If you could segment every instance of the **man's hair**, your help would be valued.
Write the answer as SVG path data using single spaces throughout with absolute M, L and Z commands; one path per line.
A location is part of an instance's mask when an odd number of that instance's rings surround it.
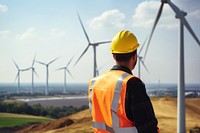
M 123 54 L 119 54 L 113 53 L 113 54 L 115 57 L 116 61 L 120 62 L 125 61 L 126 61 L 130 60 L 133 55 L 137 54 L 137 50 L 134 51 L 130 53 Z

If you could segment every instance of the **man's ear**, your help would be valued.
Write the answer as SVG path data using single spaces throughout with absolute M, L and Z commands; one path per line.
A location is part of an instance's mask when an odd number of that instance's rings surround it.
M 113 53 L 112 56 L 113 54 L 113 59 L 116 60 L 116 57 Z
M 137 54 L 134 54 L 133 56 L 133 60 L 136 61 L 137 59 Z

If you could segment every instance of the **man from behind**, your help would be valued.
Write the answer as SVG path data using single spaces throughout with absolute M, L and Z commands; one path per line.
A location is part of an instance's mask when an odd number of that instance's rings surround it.
M 153 107 L 149 97 L 146 92 L 145 84 L 137 77 L 132 74 L 132 70 L 134 69 L 137 62 L 137 49 L 139 46 L 137 39 L 134 34 L 129 31 L 124 30 L 117 33 L 113 38 L 111 48 L 111 52 L 116 63 L 111 70 L 94 78 L 90 81 L 88 89 L 89 97 L 89 105 L 90 111 L 92 118 L 92 123 L 95 133 L 154 133 L 158 132 L 157 124 L 158 124 L 157 120 L 155 116 Z

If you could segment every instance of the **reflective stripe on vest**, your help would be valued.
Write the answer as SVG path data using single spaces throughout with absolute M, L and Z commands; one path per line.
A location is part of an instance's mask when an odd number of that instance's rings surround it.
M 92 101 L 91 100 L 92 96 L 92 92 L 94 85 L 96 81 L 97 80 L 92 80 L 91 87 L 90 85 L 89 92 L 90 90 L 89 97 L 89 106 L 90 112 L 92 115 Z
M 111 133 L 138 133 L 136 127 L 120 127 L 119 120 L 119 118 L 117 114 L 118 104 L 120 98 L 120 94 L 122 87 L 123 80 L 131 74 L 125 73 L 121 75 L 118 80 L 116 84 L 116 85 L 113 98 L 111 107 L 112 113 L 112 127 L 108 126 L 107 124 L 103 122 L 99 122 L 93 121 L 92 124 L 94 128 L 105 130 Z M 89 92 L 90 90 L 89 99 L 89 104 L 91 115 L 92 113 L 92 104 L 91 100 L 92 96 L 92 91 L 94 87 L 94 85 L 96 81 L 96 79 L 93 79 L 89 89 L 90 89 Z
M 102 122 L 92 122 L 92 126 L 95 128 L 96 128 L 100 129 L 105 130 L 111 133 L 138 133 L 137 129 L 135 128 L 137 127 L 110 127 L 104 123 Z
M 112 110 L 112 126 L 115 127 L 119 127 L 119 117 L 117 115 L 118 104 L 120 96 L 120 94 L 122 87 L 122 83 L 125 78 L 131 74 L 125 73 L 118 79 L 118 81 L 115 88 L 114 95 L 112 102 L 111 108 Z

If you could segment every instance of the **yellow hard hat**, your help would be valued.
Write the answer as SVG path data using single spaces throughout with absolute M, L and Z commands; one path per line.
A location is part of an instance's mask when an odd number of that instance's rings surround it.
M 123 30 L 119 32 L 114 36 L 114 37 L 112 41 L 111 50 L 110 48 L 111 52 L 112 53 L 121 54 L 130 53 L 134 51 L 139 47 L 139 43 L 138 43 L 137 39 L 134 34 L 128 31 L 124 30 Z

